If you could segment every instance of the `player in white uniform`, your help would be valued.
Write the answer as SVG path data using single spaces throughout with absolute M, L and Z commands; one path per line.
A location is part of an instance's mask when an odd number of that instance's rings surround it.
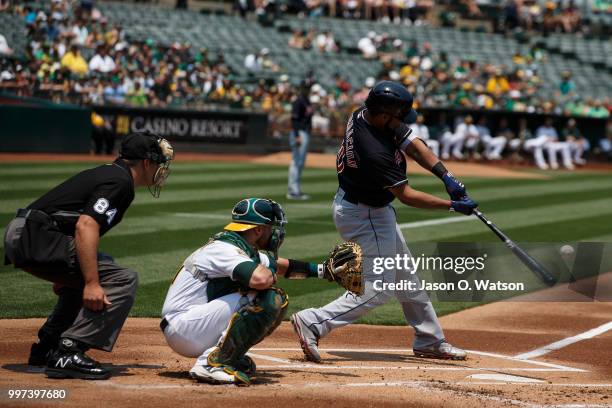
M 449 159 L 449 154 L 450 152 L 455 159 L 464 159 L 463 149 L 466 149 L 470 151 L 475 151 L 479 141 L 479 135 L 478 130 L 473 123 L 473 119 L 471 115 L 467 115 L 462 123 L 458 124 L 454 134 L 444 134 L 442 141 L 442 159 L 445 160 Z
M 250 376 L 255 372 L 255 364 L 246 354 L 249 348 L 261 341 L 279 325 L 285 315 L 289 299 L 282 289 L 274 287 L 277 276 L 289 276 L 295 273 L 306 277 L 323 277 L 323 265 L 279 258 L 275 255 L 283 241 L 286 221 L 282 207 L 270 199 L 248 198 L 237 203 L 232 212 L 232 222 L 225 227 L 225 231 L 215 235 L 203 246 L 191 254 L 186 260 L 172 283 L 163 306 L 161 327 L 169 346 L 176 352 L 187 357 L 195 357 L 196 361 L 190 372 L 191 378 L 210 383 L 234 383 L 240 385 L 250 385 Z

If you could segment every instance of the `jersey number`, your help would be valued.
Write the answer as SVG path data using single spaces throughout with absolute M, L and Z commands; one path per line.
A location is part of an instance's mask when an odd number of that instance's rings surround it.
M 109 225 L 111 224 L 117 212 L 117 209 L 112 209 L 108 211 L 104 214 L 107 216 L 107 221 Z
M 95 211 L 100 214 L 104 214 L 106 210 L 107 210 L 109 206 L 109 202 L 107 199 L 103 198 L 99 198 L 96 202 L 93 207 L 94 211 Z

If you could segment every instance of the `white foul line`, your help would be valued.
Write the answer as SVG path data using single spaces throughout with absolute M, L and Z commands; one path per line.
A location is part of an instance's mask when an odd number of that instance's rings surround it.
M 577 342 L 595 337 L 612 329 L 612 321 L 611 321 L 600 326 L 577 335 L 566 338 L 531 351 L 514 356 L 514 359 L 525 360 L 541 356 L 551 352 L 568 346 Z
M 399 228 L 402 229 L 420 228 L 421 227 L 432 226 L 450 223 L 464 222 L 476 219 L 476 216 L 462 216 L 460 217 L 452 217 L 437 219 L 428 220 L 412 222 L 399 224 Z

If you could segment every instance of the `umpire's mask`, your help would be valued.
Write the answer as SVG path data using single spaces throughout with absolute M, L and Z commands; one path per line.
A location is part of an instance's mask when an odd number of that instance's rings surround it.
M 148 159 L 159 166 L 148 187 L 150 192 L 157 199 L 160 195 L 161 189 L 169 175 L 170 169 L 170 163 L 174 156 L 174 152 L 173 148 L 167 140 L 159 136 L 147 133 L 131 133 L 123 138 L 120 149 L 119 157 L 128 160 L 141 160 Z

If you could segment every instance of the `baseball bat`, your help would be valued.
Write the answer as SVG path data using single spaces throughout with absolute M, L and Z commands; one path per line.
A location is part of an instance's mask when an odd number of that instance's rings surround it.
M 552 286 L 556 284 L 557 280 L 549 271 L 536 260 L 528 254 L 508 237 L 504 232 L 484 216 L 484 214 L 476 208 L 473 213 L 494 232 L 500 240 L 504 242 L 506 245 L 522 263 L 526 266 L 544 283 L 548 286 Z

